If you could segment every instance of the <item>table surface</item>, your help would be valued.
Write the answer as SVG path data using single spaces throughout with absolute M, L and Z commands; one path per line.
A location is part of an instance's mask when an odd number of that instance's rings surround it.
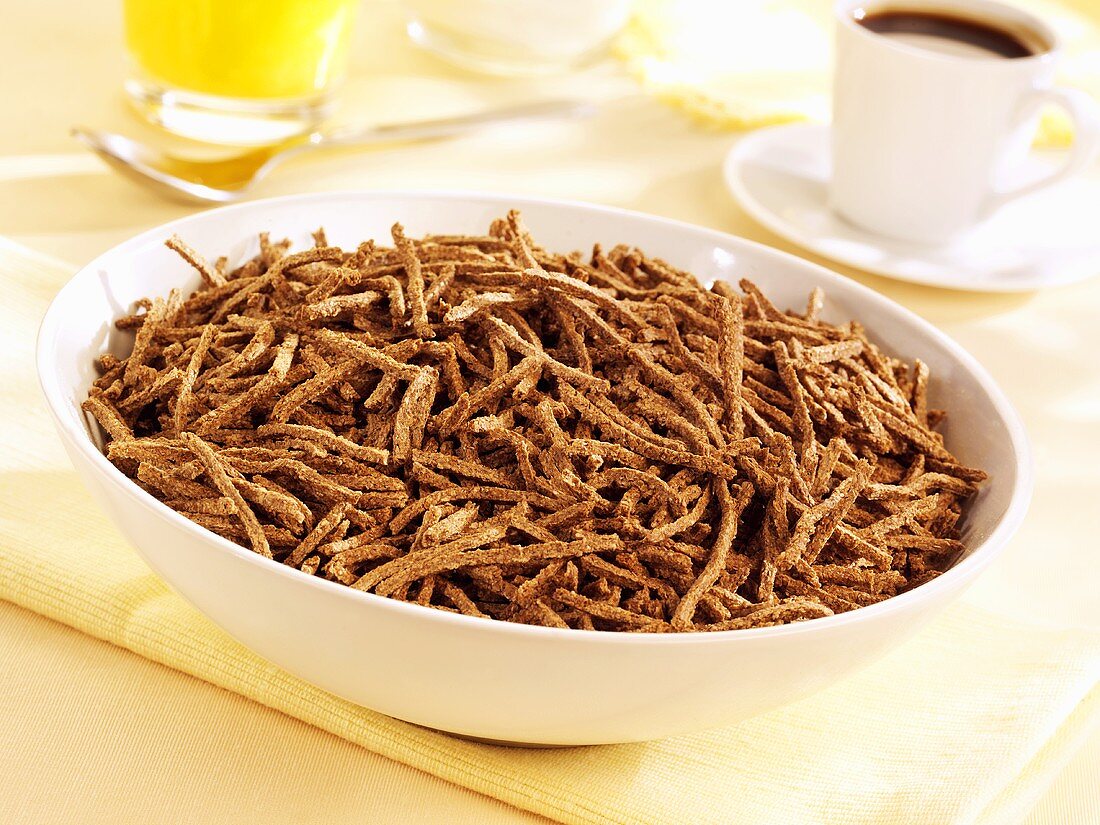
M 251 820 L 298 822 L 322 812 L 326 821 L 533 823 L 547 821 L 398 764 L 274 711 L 8 604 L 0 602 L 0 694 L 7 699 L 0 739 L 0 820 L 36 823 L 71 821 L 146 822 L 153 804 L 159 822 L 221 822 Z M 68 128 L 80 124 L 164 140 L 126 111 L 120 88 L 124 67 L 118 4 L 47 0 L 27 4 L 7 0 L 0 35 L 0 113 L 0 234 L 77 265 L 144 228 L 193 212 L 193 207 L 170 203 L 119 178 L 70 141 Z M 973 295 L 906 285 L 832 266 L 901 302 L 947 331 L 985 363 L 1020 408 L 1037 448 L 1040 491 L 1018 539 L 969 595 L 992 605 L 1017 588 L 1045 595 L 1050 620 L 1097 624 L 1086 598 L 1053 598 L 1065 580 L 1096 581 L 1085 550 L 1086 516 L 1100 491 L 1094 468 L 1100 460 L 1100 372 L 1090 354 L 1100 347 L 1094 309 L 1100 305 L 1100 281 L 1033 295 Z M 632 98 L 611 103 L 593 121 L 513 127 L 450 141 L 356 153 L 344 151 L 292 161 L 263 185 L 261 195 L 355 188 L 466 188 L 589 200 L 680 218 L 797 251 L 750 220 L 725 194 L 718 166 L 735 137 L 701 128 L 650 100 Z M 633 88 L 611 65 L 597 67 L 580 76 L 535 82 L 489 79 L 452 70 L 406 44 L 395 7 L 384 1 L 364 4 L 352 74 L 343 96 L 341 119 L 410 120 L 547 94 L 582 92 L 615 98 Z M 1029 825 L 1100 822 L 1100 731 L 1070 762 L 1028 819 Z M 1028 551 L 1042 549 L 1050 563 L 1043 570 L 1027 562 Z

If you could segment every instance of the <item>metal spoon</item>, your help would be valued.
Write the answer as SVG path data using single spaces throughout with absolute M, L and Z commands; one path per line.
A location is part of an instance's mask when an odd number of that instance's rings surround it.
M 225 203 L 238 199 L 277 165 L 291 157 L 307 151 L 328 147 L 366 145 L 435 139 L 471 131 L 484 126 L 549 117 L 583 117 L 596 110 L 593 103 L 565 100 L 548 100 L 441 119 L 370 126 L 354 126 L 294 136 L 276 144 L 260 147 L 234 156 L 211 160 L 190 159 L 166 153 L 118 134 L 73 128 L 72 135 L 127 177 L 177 198 L 203 202 Z

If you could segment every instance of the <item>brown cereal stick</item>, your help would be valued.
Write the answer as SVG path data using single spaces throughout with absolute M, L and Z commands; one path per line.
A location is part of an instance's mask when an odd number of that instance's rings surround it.
M 505 443 L 514 450 L 519 473 L 527 489 L 533 489 L 537 484 L 537 480 L 532 457 L 538 451 L 535 446 L 525 435 L 504 428 L 488 430 L 486 434 L 486 442 L 493 443 L 499 441 Z
M 118 406 L 120 412 L 127 415 L 135 415 L 144 407 L 153 401 L 174 392 L 176 388 L 181 382 L 183 375 L 182 371 L 176 366 L 161 372 L 149 383 L 139 391 L 133 393 L 123 400 Z
M 437 522 L 428 525 L 427 518 L 416 535 L 416 543 L 420 546 L 435 545 L 443 543 L 457 537 L 478 519 L 478 512 L 477 507 L 468 503 L 467 505 L 444 517 Z
M 561 330 L 561 336 L 575 359 L 577 368 L 586 373 L 591 373 L 593 368 L 592 358 L 584 337 L 578 329 L 575 319 L 570 313 L 563 311 L 557 303 L 551 302 L 550 306 L 554 313 Z
M 772 350 L 780 377 L 794 404 L 792 419 L 797 439 L 801 462 L 811 473 L 816 465 L 817 455 L 817 443 L 812 421 L 807 407 L 805 395 L 786 346 L 782 341 L 775 341 L 772 346 Z
M 778 433 L 774 433 L 765 440 L 768 450 L 768 460 L 772 461 L 777 468 L 776 476 L 785 476 L 789 483 L 788 489 L 799 501 L 809 503 L 811 499 L 810 486 L 800 468 L 791 438 Z
M 668 504 L 670 510 L 678 517 L 686 514 L 686 507 L 681 499 L 675 493 L 664 479 L 653 473 L 627 467 L 613 467 L 596 473 L 591 482 L 598 490 L 600 482 L 604 481 L 644 490 L 641 494 L 656 493 Z
M 575 438 L 566 446 L 566 453 L 571 456 L 581 456 L 596 457 L 602 460 L 612 460 L 624 466 L 640 470 L 645 469 L 652 465 L 645 457 L 622 445 L 591 438 Z
M 408 302 L 412 318 L 410 323 L 418 336 L 425 339 L 434 338 L 434 332 L 427 316 L 424 289 L 424 278 L 420 260 L 412 243 L 405 237 L 404 230 L 400 223 L 395 223 L 390 231 L 402 265 L 406 273 Z
M 443 595 L 463 614 L 473 616 L 484 618 L 488 618 L 466 594 L 462 589 L 446 579 L 439 579 L 440 584 L 439 588 Z
M 861 354 L 863 350 L 863 341 L 856 339 L 848 339 L 810 347 L 804 350 L 804 357 L 813 363 L 822 364 L 844 359 L 853 358 Z
M 762 548 L 761 566 L 757 591 L 757 601 L 762 604 L 771 601 L 774 597 L 774 585 L 784 550 L 790 541 L 790 528 L 788 518 L 789 490 L 789 479 L 781 477 L 776 480 L 773 493 L 767 504 L 763 524 L 759 533 L 759 537 Z
M 316 246 L 299 252 L 280 257 L 271 264 L 271 271 L 276 271 L 284 275 L 289 272 L 312 263 L 340 263 L 345 255 L 339 247 Z M 283 251 L 288 247 L 284 246 Z
M 578 410 L 600 427 L 615 436 L 624 447 L 649 459 L 670 464 L 679 464 L 731 479 L 737 474 L 734 468 L 719 460 L 692 452 L 664 447 L 642 438 L 632 431 L 617 422 L 587 398 L 567 385 L 560 385 L 558 389 L 564 401 L 575 404 Z
M 339 502 L 330 509 L 323 518 L 319 520 L 309 534 L 299 542 L 295 548 L 284 560 L 284 564 L 293 567 L 300 566 L 308 555 L 314 551 L 321 543 L 344 518 L 349 506 L 347 502 Z
M 318 546 L 319 555 L 331 557 L 345 567 L 357 565 L 367 561 L 386 560 L 400 557 L 404 550 L 395 544 L 373 540 L 369 534 L 361 534 L 349 539 L 341 539 L 324 543 Z
M 424 431 L 438 387 L 438 372 L 432 368 L 422 368 L 409 384 L 396 414 L 392 444 L 392 457 L 395 462 L 404 462 L 409 458 L 412 451 L 419 449 L 424 437 Z
M 273 391 L 282 384 L 290 368 L 298 343 L 298 335 L 289 333 L 278 348 L 272 367 L 263 378 L 248 391 L 224 403 L 198 419 L 194 424 L 194 431 L 204 436 L 241 417 L 268 396 Z
M 406 528 L 410 522 L 434 505 L 456 501 L 485 501 L 510 502 L 529 501 L 532 505 L 547 509 L 556 509 L 560 503 L 558 500 L 527 491 L 487 486 L 472 486 L 468 487 L 456 486 L 423 497 L 410 503 L 396 515 L 390 524 L 391 533 L 397 534 Z
M 938 493 L 909 503 L 896 513 L 881 520 L 868 527 L 863 533 L 869 537 L 880 538 L 901 528 L 915 521 L 933 514 L 944 505 L 944 496 Z
M 744 423 L 741 410 L 742 402 L 741 398 L 744 355 L 744 346 L 743 309 L 740 301 L 719 297 L 714 302 L 717 310 L 716 315 L 719 328 L 719 365 L 724 403 L 724 422 L 729 429 L 733 438 L 738 439 L 744 435 Z
M 470 529 L 459 536 L 439 545 L 423 547 L 376 568 L 364 576 L 356 585 L 358 589 L 373 589 L 381 595 L 388 595 L 397 589 L 427 575 L 432 575 L 468 565 L 461 563 L 452 568 L 445 565 L 435 568 L 443 560 L 458 558 L 473 558 L 475 551 L 494 544 L 507 535 L 515 508 L 492 519 L 472 524 Z M 523 507 L 523 501 L 516 507 Z
M 929 369 L 925 363 L 918 359 L 914 363 L 914 376 L 912 396 L 910 404 L 914 414 L 920 424 L 927 426 L 928 422 L 927 393 L 929 378 Z
M 275 423 L 285 423 L 303 406 L 321 395 L 361 368 L 361 362 L 354 358 L 350 358 L 330 366 L 320 372 L 316 372 L 307 380 L 300 383 L 277 401 L 270 417 Z
M 176 398 L 173 412 L 175 429 L 178 433 L 183 430 L 189 418 L 193 395 L 193 388 L 208 352 L 217 328 L 212 324 L 206 324 L 184 370 Z
M 788 571 L 800 558 L 812 564 L 866 483 L 871 469 L 866 467 L 862 472 L 846 479 L 823 501 L 804 510 L 799 516 L 786 547 L 775 563 L 778 571 Z
M 537 599 L 529 609 L 530 623 L 562 629 L 569 629 L 569 625 L 562 618 L 560 614 L 555 611 L 542 599 Z M 520 613 L 517 618 L 524 617 L 525 613 Z
M 703 630 L 714 631 L 735 630 L 784 624 L 832 615 L 833 611 L 825 605 L 813 599 L 804 597 L 793 597 L 774 604 L 761 606 L 742 616 L 725 621 L 713 623 L 704 627 Z
M 104 395 L 100 392 L 91 394 L 81 405 L 82 409 L 91 414 L 115 442 L 133 440 L 134 434 L 115 406 L 105 399 Z
M 197 499 L 167 499 L 164 503 L 178 511 L 185 511 L 192 514 L 211 515 L 221 515 L 228 516 L 236 514 L 236 507 L 230 499 L 223 497 L 205 497 Z
M 898 497 L 920 497 L 935 491 L 966 497 L 976 492 L 977 488 L 972 482 L 942 473 L 929 472 L 921 474 L 909 481 L 897 484 L 869 484 L 862 494 L 869 500 L 887 500 Z
M 226 286 L 228 294 L 220 296 L 218 291 L 212 293 L 225 298 L 215 309 L 208 319 L 213 323 L 221 323 L 250 301 L 254 296 L 264 295 L 266 291 L 273 287 L 275 279 L 270 273 L 259 276 L 230 281 Z
M 261 476 L 256 476 L 256 481 L 242 477 L 234 480 L 243 497 L 268 512 L 285 527 L 294 532 L 300 532 L 308 524 L 312 524 L 312 515 L 309 509 L 299 500 Z
M 278 261 L 286 251 L 288 247 L 287 242 L 273 244 L 270 239 L 270 232 L 260 232 L 258 235 L 258 240 L 260 251 L 258 257 L 259 262 L 265 267 L 270 267 Z
M 842 453 L 847 445 L 841 437 L 834 437 L 829 440 L 821 454 L 811 485 L 810 495 L 816 499 L 821 498 L 830 485 L 832 477 Z
M 429 576 L 422 581 L 421 586 L 416 596 L 415 601 L 424 606 L 430 606 L 433 595 L 434 595 L 437 578 L 433 576 Z
M 329 296 L 303 306 L 297 309 L 302 318 L 311 321 L 334 318 L 344 313 L 355 312 L 362 312 L 369 309 L 383 298 L 382 293 L 370 291 L 349 295 L 339 295 Z
M 538 266 L 534 266 L 523 271 L 520 277 L 520 283 L 586 300 L 608 313 L 627 328 L 637 331 L 645 328 L 645 323 L 641 321 L 635 313 L 622 302 L 610 297 L 600 290 L 573 276 L 547 271 Z
M 576 368 L 567 366 L 524 339 L 514 327 L 496 317 L 488 316 L 487 321 L 498 330 L 502 338 L 507 344 L 526 358 L 534 358 L 542 363 L 542 365 L 562 381 L 606 392 L 610 387 L 606 380 L 597 378 Z
M 535 254 L 537 248 L 530 234 L 524 224 L 518 210 L 512 209 L 507 213 L 503 222 L 494 222 L 490 229 L 490 235 L 498 234 L 503 239 L 510 242 L 510 248 L 521 268 L 530 268 L 537 267 L 538 263 Z
M 656 445 L 675 450 L 684 450 L 686 440 L 698 452 L 709 452 L 711 448 L 704 433 L 684 419 L 673 421 L 677 417 L 675 408 L 656 409 L 655 405 L 646 403 L 650 399 L 640 385 L 633 387 L 633 391 L 642 396 L 641 403 L 635 405 L 634 415 L 629 414 L 620 409 L 613 399 L 596 395 L 586 396 L 587 402 L 597 408 L 601 414 L 634 435 Z M 656 433 L 640 413 L 649 413 L 666 427 L 690 434 L 684 441 Z M 635 382 L 624 382 L 623 386 L 631 385 Z
M 588 520 L 591 516 L 595 505 L 594 501 L 582 501 L 565 506 L 549 508 L 553 511 L 542 517 L 537 523 L 544 528 L 552 530 L 573 527 Z
M 656 320 L 665 336 L 672 355 L 682 363 L 683 367 L 696 376 L 713 392 L 722 390 L 723 382 L 716 370 L 697 353 L 687 347 L 676 325 L 676 320 L 666 305 L 654 307 Z M 740 339 L 743 350 L 744 339 Z M 742 369 L 744 364 L 742 359 Z
M 841 482 L 825 500 L 819 505 L 825 512 L 818 522 L 816 533 L 799 554 L 803 558 L 810 564 L 814 564 L 826 544 L 840 527 L 843 520 L 855 503 L 857 497 L 863 493 L 872 472 L 870 465 L 863 463 L 853 475 Z
M 447 291 L 454 279 L 456 274 L 456 269 L 454 263 L 446 263 L 426 290 L 424 295 L 424 299 L 426 307 L 433 307 L 438 303 L 442 294 Z
M 125 363 L 122 380 L 125 385 L 134 386 L 140 378 L 148 374 L 149 369 L 145 363 L 149 356 L 155 334 L 156 329 L 169 312 L 169 302 L 164 299 L 157 298 L 143 316 L 143 322 L 137 330 L 132 351 Z
M 449 324 L 457 324 L 464 323 L 478 314 L 489 310 L 496 306 L 516 303 L 518 299 L 514 292 L 482 292 L 465 299 L 462 303 L 449 309 L 444 317 L 444 321 Z
M 363 411 L 374 411 L 388 406 L 398 386 L 398 378 L 391 373 L 384 373 L 368 397 L 362 402 Z M 300 417 L 300 408 L 294 413 L 295 417 Z
M 881 570 L 889 569 L 893 560 L 892 555 L 881 547 L 866 540 L 854 528 L 842 524 L 837 527 L 834 535 L 836 542 L 839 546 L 859 559 Z
M 621 540 L 615 536 L 602 536 L 569 542 L 557 541 L 510 547 L 493 547 L 436 554 L 430 561 L 415 569 L 395 574 L 385 581 L 386 592 L 391 592 L 404 583 L 425 576 L 470 567 L 478 567 L 496 564 L 517 564 L 556 559 L 577 557 L 590 553 L 609 552 L 621 548 Z M 369 584 L 364 585 L 362 579 L 353 585 L 358 589 L 367 589 Z
M 807 321 L 814 322 L 818 320 L 818 316 L 824 305 L 825 296 L 823 290 L 819 287 L 814 287 L 807 301 L 807 305 L 804 317 Z
M 254 551 L 268 558 L 272 557 L 269 543 L 254 512 L 241 495 L 227 473 L 226 468 L 211 447 L 199 436 L 190 432 L 182 432 L 179 440 L 193 452 L 198 460 L 202 462 L 211 481 L 221 494 L 230 500 L 236 509 L 235 514 L 242 524 Z
M 514 481 L 507 474 L 455 456 L 418 450 L 413 450 L 410 457 L 413 461 L 443 472 L 452 476 L 459 476 L 492 485 L 505 486 Z
M 751 500 L 755 491 L 751 485 L 745 484 L 739 487 L 736 498 L 731 495 L 728 482 L 721 480 L 716 483 L 717 499 L 721 513 L 719 529 L 710 558 L 699 576 L 682 598 L 676 608 L 671 620 L 672 626 L 681 631 L 692 626 L 694 613 L 699 601 L 725 570 L 728 556 L 738 529 L 738 523 L 742 513 Z
M 512 601 L 515 606 L 522 609 L 527 607 L 558 587 L 563 581 L 567 563 L 563 561 L 554 561 L 545 565 L 533 576 L 521 584 L 517 589 Z M 589 558 L 600 558 L 595 556 Z
M 711 499 L 711 491 L 709 487 L 703 489 L 702 493 L 696 501 L 690 511 L 683 516 L 669 523 L 651 530 L 646 537 L 647 541 L 654 544 L 658 544 L 688 530 L 700 520 L 710 503 Z
M 846 612 L 859 606 L 856 602 L 837 594 L 832 588 L 828 589 L 808 584 L 783 573 L 778 573 L 777 578 L 777 585 L 790 596 L 797 596 L 813 600 L 835 613 L 840 612 Z
M 416 341 L 402 342 L 383 349 L 365 344 L 349 334 L 341 333 L 328 329 L 319 329 L 317 333 L 318 340 L 335 351 L 348 355 L 359 363 L 369 365 L 384 372 L 393 374 L 401 380 L 412 380 L 420 370 L 414 365 L 400 361 L 395 357 L 395 353 L 409 352 L 409 344 L 417 347 Z
M 529 374 L 540 368 L 539 359 L 532 357 L 527 357 L 476 391 L 464 393 L 452 406 L 439 413 L 435 420 L 435 428 L 444 436 L 449 435 L 459 428 L 468 418 L 503 396 L 508 389 L 517 385 Z
M 305 293 L 304 300 L 312 304 L 318 304 L 333 296 L 341 288 L 358 283 L 360 277 L 358 271 L 349 260 L 331 269 L 327 275 Z M 372 292 L 366 292 L 360 294 L 372 296 L 368 303 L 374 303 L 374 296 L 379 294 Z
M 226 454 L 226 461 L 239 472 L 252 474 L 267 473 L 286 475 L 308 491 L 316 499 L 329 504 L 339 501 L 358 501 L 364 494 L 334 482 L 324 475 L 298 460 L 287 458 L 266 459 L 257 461 Z
M 225 286 L 227 282 L 224 276 L 216 267 L 212 267 L 206 259 L 176 235 L 173 235 L 165 241 L 165 246 L 174 251 L 198 272 L 203 281 L 210 287 L 218 287 Z
M 256 365 L 275 341 L 276 333 L 274 325 L 267 321 L 262 321 L 254 328 L 252 337 L 241 352 L 226 362 L 210 370 L 204 374 L 204 381 L 227 378 L 236 375 L 249 369 Z M 248 320 L 237 314 L 229 317 L 229 322 L 244 322 Z
M 181 499 L 192 501 L 203 498 L 217 496 L 216 492 L 192 480 L 179 478 L 147 461 L 143 461 L 139 464 L 136 474 L 136 478 L 147 486 L 155 488 L 163 493 L 166 498 Z
M 387 450 L 356 443 L 345 437 L 317 427 L 297 424 L 272 423 L 259 426 L 255 432 L 260 436 L 291 436 L 315 442 L 327 450 L 339 453 L 360 461 L 384 465 L 389 462 L 389 451 Z
M 905 578 L 899 571 L 893 570 L 880 572 L 844 565 L 819 565 L 814 568 L 821 581 L 827 584 L 839 584 L 854 588 L 861 589 L 874 594 L 886 592 L 892 595 L 896 593 L 898 588 L 905 584 Z
M 133 459 L 139 461 L 149 461 L 161 466 L 195 460 L 189 450 L 175 441 L 159 437 L 146 437 L 112 441 L 107 446 L 107 458 L 113 462 L 125 459 Z
M 389 300 L 389 316 L 393 326 L 400 326 L 404 323 L 404 319 L 407 312 L 407 305 L 405 293 L 402 284 L 392 275 L 384 275 L 362 280 L 359 284 L 365 288 L 385 294 Z
M 592 617 L 618 623 L 630 629 L 652 632 L 662 632 L 670 629 L 668 623 L 615 606 L 588 598 L 582 595 L 559 588 L 552 595 L 553 600 L 587 613 Z

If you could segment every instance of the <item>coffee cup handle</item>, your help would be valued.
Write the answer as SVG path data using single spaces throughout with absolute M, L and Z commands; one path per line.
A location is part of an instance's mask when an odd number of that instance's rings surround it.
M 1033 111 L 1045 104 L 1053 104 L 1065 110 L 1069 115 L 1074 127 L 1074 139 L 1069 156 L 1060 168 L 1037 180 L 1003 192 L 996 192 L 990 195 L 985 206 L 985 214 L 990 214 L 1010 201 L 1037 191 L 1081 173 L 1089 166 L 1100 151 L 1100 107 L 1090 95 L 1080 90 L 1061 88 L 1037 90 L 1028 101 L 1028 110 Z

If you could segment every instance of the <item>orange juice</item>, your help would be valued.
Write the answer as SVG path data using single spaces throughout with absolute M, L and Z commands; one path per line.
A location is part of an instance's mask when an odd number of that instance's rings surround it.
M 152 81 L 168 88 L 218 97 L 254 100 L 309 98 L 321 94 L 345 73 L 350 33 L 357 0 L 123 0 L 127 47 L 138 68 Z

